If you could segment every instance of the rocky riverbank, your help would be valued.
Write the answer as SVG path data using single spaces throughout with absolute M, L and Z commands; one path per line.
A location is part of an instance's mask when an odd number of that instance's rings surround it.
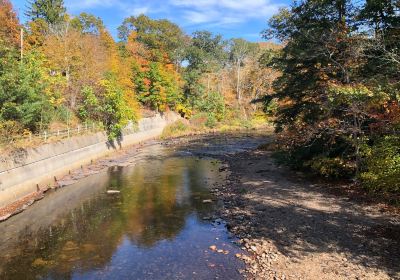
M 214 186 L 213 193 L 222 201 L 219 216 L 227 222 L 228 229 L 238 238 L 238 245 L 248 253 L 238 255 L 247 265 L 246 270 L 242 271 L 244 277 L 250 279 L 384 279 L 400 279 L 400 216 L 396 208 L 389 207 L 384 203 L 378 203 L 361 197 L 358 191 L 352 190 L 346 185 L 334 185 L 321 182 L 311 182 L 304 175 L 276 165 L 269 151 L 253 148 L 255 143 L 271 142 L 271 135 L 267 133 L 261 134 L 250 132 L 246 134 L 223 134 L 171 140 L 168 145 L 176 145 L 200 157 L 213 157 L 225 163 L 221 171 L 228 171 L 229 175 L 225 183 Z
M 254 150 L 220 157 L 227 165 L 230 175 L 225 184 L 216 186 L 212 191 L 224 202 L 220 216 L 227 221 L 229 230 L 239 238 L 239 245 L 250 254 L 236 256 L 246 261 L 247 269 L 242 273 L 251 279 L 400 279 L 400 220 L 397 214 L 387 211 L 383 205 L 368 205 L 351 200 L 344 196 L 333 195 L 326 186 L 308 182 L 299 175 L 276 165 L 268 151 Z

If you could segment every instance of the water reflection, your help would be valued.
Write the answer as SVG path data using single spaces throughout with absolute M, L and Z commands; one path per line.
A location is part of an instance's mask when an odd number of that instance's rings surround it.
M 231 245 L 223 226 L 214 227 L 201 218 L 213 215 L 216 205 L 202 202 L 211 198 L 207 186 L 220 179 L 223 174 L 219 173 L 215 162 L 205 159 L 166 157 L 152 158 L 129 167 L 115 167 L 104 173 L 87 178 L 76 184 L 53 193 L 23 213 L 0 225 L 0 248 L 3 253 L 0 258 L 0 279 L 7 279 L 92 279 L 104 278 L 157 279 L 200 279 L 216 277 L 230 279 L 239 277 L 236 269 L 239 264 L 233 256 L 236 248 Z M 208 252 L 207 247 L 213 243 L 231 250 L 231 254 L 227 256 Z M 120 194 L 106 195 L 106 189 L 120 190 Z

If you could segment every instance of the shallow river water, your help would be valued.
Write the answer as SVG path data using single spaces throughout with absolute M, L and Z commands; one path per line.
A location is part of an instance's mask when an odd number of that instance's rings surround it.
M 238 271 L 244 265 L 234 256 L 241 251 L 234 243 L 226 229 L 223 221 L 214 216 L 218 201 L 210 194 L 210 187 L 215 183 L 225 179 L 227 174 L 219 171 L 220 165 L 216 160 L 205 157 L 197 157 L 188 151 L 176 150 L 156 144 L 143 149 L 140 153 L 142 157 L 131 165 L 112 167 L 100 173 L 80 180 L 74 184 L 54 191 L 22 213 L 0 224 L 0 279 L 242 279 Z M 209 250 L 211 244 L 223 250 L 226 254 Z M 107 194 L 107 190 L 119 190 L 120 194 Z M 253 143 L 244 142 L 250 147 Z

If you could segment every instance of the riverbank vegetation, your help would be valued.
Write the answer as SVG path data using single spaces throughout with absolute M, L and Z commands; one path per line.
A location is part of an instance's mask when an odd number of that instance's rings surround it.
M 185 118 L 204 119 L 206 127 L 213 128 L 228 117 L 238 120 L 251 120 L 253 113 L 261 113 L 262 105 L 249 102 L 262 96 L 265 86 L 269 87 L 275 75 L 274 69 L 261 67 L 260 58 L 278 46 L 274 44 L 258 44 L 239 39 L 226 40 L 219 35 L 204 31 L 197 31 L 190 35 L 184 33 L 179 26 L 167 20 L 154 20 L 144 15 L 126 17 L 118 29 L 118 39 L 113 38 L 99 17 L 85 13 L 74 15 L 68 13 L 62 1 L 35 0 L 28 4 L 25 13 L 29 20 L 23 24 L 19 22 L 18 17 L 9 0 L 0 0 L 0 7 L 0 128 L 3 142 L 10 143 L 16 136 L 69 127 L 90 122 L 100 123 L 112 138 L 120 136 L 122 128 L 130 122 L 136 122 L 144 110 L 162 113 L 173 109 Z
M 373 192 L 394 195 L 400 193 L 400 109 L 399 105 L 400 93 L 400 6 L 398 1 L 362 1 L 358 2 L 342 0 L 338 1 L 310 1 L 298 1 L 289 8 L 283 9 L 269 20 L 269 28 L 263 32 L 265 39 L 276 38 L 284 43 L 284 49 L 269 62 L 282 74 L 274 83 L 274 93 L 265 97 L 265 103 L 274 105 L 273 114 L 278 135 L 280 152 L 278 158 L 291 166 L 331 178 L 341 178 L 354 179 Z

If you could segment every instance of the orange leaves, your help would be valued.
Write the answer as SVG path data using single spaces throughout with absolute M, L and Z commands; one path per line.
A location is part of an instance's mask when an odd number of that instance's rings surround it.
M 0 0 L 0 41 L 3 40 L 7 43 L 12 45 L 16 47 L 19 45 L 20 31 L 21 26 L 17 18 L 17 16 L 10 1 L 8 0 Z

